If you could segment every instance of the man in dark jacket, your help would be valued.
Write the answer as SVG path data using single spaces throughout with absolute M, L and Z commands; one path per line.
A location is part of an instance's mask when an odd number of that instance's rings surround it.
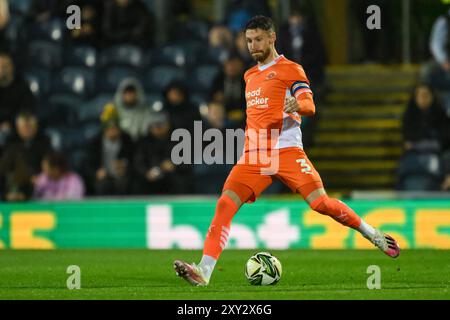
M 89 145 L 88 153 L 89 161 L 89 176 L 94 178 L 93 184 L 96 195 L 125 195 L 130 193 L 130 181 L 132 176 L 133 144 L 131 137 L 120 129 L 119 122 L 117 115 L 113 110 L 108 116 L 108 109 L 103 112 L 102 123 L 103 129 L 102 133 L 95 137 Z
M 12 129 L 15 118 L 19 111 L 25 111 L 23 110 L 33 111 L 35 106 L 35 99 L 28 85 L 15 71 L 14 65 L 11 56 L 5 52 L 0 52 L 0 135 L 8 134 Z
M 162 111 L 154 114 L 149 129 L 148 135 L 141 140 L 138 145 L 134 160 L 135 168 L 136 172 L 140 178 L 140 183 L 137 187 L 137 192 L 147 194 L 167 194 L 188 193 L 191 189 L 189 185 L 193 181 L 190 177 L 191 165 L 175 165 L 171 159 L 172 149 L 177 142 L 171 141 L 171 130 L 169 117 L 166 112 Z
M 181 82 L 175 81 L 167 86 L 164 93 L 164 109 L 168 112 L 171 124 L 173 130 L 180 128 L 186 129 L 192 132 L 194 124 L 194 121 L 201 121 L 201 116 L 198 107 L 191 102 L 190 99 L 189 93 L 185 86 Z
M 32 194 L 34 177 L 40 172 L 42 158 L 52 149 L 49 137 L 38 131 L 38 124 L 37 117 L 33 114 L 27 112 L 23 112 L 18 115 L 16 122 L 16 133 L 9 137 L 6 143 L 2 158 L 0 160 L 0 174 L 2 178 L 3 186 L 4 198 L 9 201 L 27 200 Z
M 311 87 L 315 89 L 315 93 L 322 88 L 325 80 L 325 75 L 326 53 L 324 44 L 318 28 L 312 17 L 307 16 L 298 8 L 294 8 L 289 18 L 288 22 L 280 27 L 278 46 L 279 50 L 289 59 L 302 65 L 304 68 L 311 83 Z
M 105 2 L 105 9 L 103 17 L 103 35 L 107 45 L 112 45 L 124 43 L 131 43 L 139 46 L 146 47 L 151 46 L 152 42 L 152 27 L 151 23 L 153 19 L 145 4 L 140 0 L 113 0 Z

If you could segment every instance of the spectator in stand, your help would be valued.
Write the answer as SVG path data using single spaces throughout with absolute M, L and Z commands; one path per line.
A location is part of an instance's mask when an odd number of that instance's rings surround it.
M 42 172 L 38 175 L 34 181 L 34 187 L 33 198 L 37 200 L 73 200 L 82 199 L 84 195 L 84 185 L 83 181 L 79 175 L 69 170 L 67 160 L 65 154 L 54 152 L 45 155 L 42 161 Z
M 325 75 L 326 53 L 319 29 L 313 18 L 307 16 L 298 8 L 294 8 L 291 12 L 287 23 L 283 24 L 280 28 L 278 43 L 279 52 L 283 54 L 289 59 L 302 65 L 304 68 L 312 87 L 316 97 L 319 90 L 319 93 L 324 85 Z
M 80 7 L 81 11 L 81 28 L 79 29 L 68 30 L 71 41 L 77 44 L 84 44 L 92 46 L 97 47 L 101 44 L 101 27 L 103 7 L 103 2 L 100 0 L 72 0 L 67 3 L 67 6 L 72 5 L 76 5 Z
M 56 0 L 32 0 L 30 8 L 29 16 L 33 22 L 40 23 L 40 24 L 49 22 L 51 20 L 56 17 L 61 17 L 66 14 L 66 1 Z
M 164 92 L 164 109 L 168 112 L 171 123 L 171 127 L 174 129 L 181 128 L 185 128 L 192 132 L 194 124 L 194 121 L 201 121 L 201 116 L 199 110 L 190 100 L 189 92 L 184 84 L 177 81 L 175 81 L 168 85 Z
M 102 133 L 95 137 L 88 147 L 88 152 L 90 171 L 90 175 L 93 179 L 94 190 L 96 195 L 124 195 L 129 194 L 132 171 L 133 143 L 131 137 L 120 129 L 117 111 L 112 106 L 108 106 L 101 115 Z
M 192 180 L 190 174 L 190 166 L 186 165 L 182 165 L 176 166 L 171 159 L 172 148 L 177 144 L 171 140 L 171 135 L 170 120 L 166 111 L 161 111 L 154 114 L 148 129 L 148 135 L 142 139 L 137 146 L 134 161 L 136 174 L 141 178 L 136 187 L 138 194 L 175 194 L 189 191 L 189 185 Z
M 3 190 L 6 201 L 16 201 L 28 199 L 32 193 L 32 181 L 39 172 L 41 162 L 45 154 L 52 150 L 50 139 L 39 130 L 37 117 L 33 114 L 27 112 L 23 112 L 18 115 L 16 122 L 16 132 L 8 139 L 2 156 L 0 162 L 0 173 L 2 178 Z
M 429 152 L 438 154 L 449 147 L 450 137 L 450 120 L 446 115 L 441 104 L 432 89 L 426 85 L 420 85 L 415 88 L 414 93 L 403 116 L 403 128 L 404 144 L 406 151 L 410 151 Z
M 436 90 L 441 91 L 444 101 L 444 106 L 447 110 L 447 111 L 450 116 L 450 10 L 445 14 L 440 16 L 435 22 L 433 26 L 429 44 L 433 59 L 429 62 L 423 65 L 421 72 L 422 81 L 428 84 Z
M 154 20 L 146 5 L 140 0 L 113 0 L 105 2 L 105 7 L 102 25 L 103 37 L 105 40 L 107 46 L 115 45 L 125 43 L 129 43 L 143 47 L 150 47 L 153 43 L 153 30 L 152 21 Z
M 245 83 L 243 77 L 244 71 L 244 64 L 240 57 L 236 54 L 232 54 L 225 62 L 223 65 L 223 70 L 216 78 L 213 83 L 210 99 L 211 102 L 222 104 L 224 105 L 226 112 L 226 116 L 229 121 L 229 124 L 235 127 L 243 127 L 244 123 L 246 101 L 245 100 Z
M 252 67 L 255 63 L 254 59 L 252 57 L 249 52 L 247 44 L 246 36 L 244 31 L 242 31 L 238 33 L 237 32 L 234 43 L 236 52 L 237 54 L 241 59 L 244 63 L 244 69 L 247 70 Z
M 9 10 L 8 1 L 6 0 L 0 0 L 0 50 L 4 50 L 5 41 L 4 36 L 4 32 L 9 22 L 10 17 Z
M 15 72 L 15 68 L 11 56 L 4 52 L 0 52 L 0 141 L 4 141 L 7 135 L 11 132 L 14 120 L 19 111 L 26 110 L 33 111 L 35 106 L 35 99 L 27 83 L 20 75 Z
M 444 178 L 441 187 L 443 191 L 450 191 L 450 149 L 445 152 L 444 153 L 442 157 L 444 176 Z
M 256 1 L 252 0 L 233 0 L 227 2 L 227 25 L 232 32 L 236 33 L 242 30 L 245 26 L 248 20 L 252 17 L 256 15 L 262 15 L 270 17 L 272 16 L 270 7 L 267 0 L 260 0 Z
M 225 26 L 221 25 L 216 25 L 211 28 L 209 32 L 209 47 L 212 48 L 218 48 L 224 50 L 228 53 L 233 47 L 233 35 L 231 31 Z
M 147 134 L 148 125 L 151 120 L 152 114 L 149 104 L 148 105 L 143 87 L 139 80 L 132 78 L 125 78 L 119 85 L 116 93 L 112 102 L 107 104 L 105 108 L 113 107 L 117 110 L 120 123 L 120 128 L 126 133 L 135 141 L 136 141 Z
M 232 165 L 231 163 L 235 163 L 236 159 L 230 159 L 229 163 L 227 163 L 226 152 L 226 148 L 215 150 L 218 152 L 210 155 L 214 158 L 210 161 L 216 163 L 208 164 L 205 158 L 201 164 L 196 164 L 193 169 L 195 176 L 195 189 L 197 193 L 204 194 L 215 194 L 220 191 L 224 180 L 231 169 Z M 203 123 L 204 125 L 203 130 L 205 131 L 211 129 L 220 130 L 224 138 L 227 131 L 225 131 L 228 126 L 227 122 L 225 109 L 223 104 L 211 102 L 208 106 L 208 112 Z M 235 156 L 240 151 L 238 146 L 234 152 Z M 203 151 L 207 145 L 211 142 L 204 142 Z

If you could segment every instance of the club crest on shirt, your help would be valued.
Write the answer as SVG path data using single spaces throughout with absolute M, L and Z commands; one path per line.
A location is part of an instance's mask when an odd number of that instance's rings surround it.
M 277 75 L 275 71 L 271 71 L 266 77 L 267 80 L 271 79 L 275 77 Z

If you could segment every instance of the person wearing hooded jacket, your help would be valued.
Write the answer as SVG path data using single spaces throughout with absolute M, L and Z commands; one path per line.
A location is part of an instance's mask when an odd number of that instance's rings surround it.
M 152 117 L 152 112 L 146 98 L 142 84 L 136 78 L 125 78 L 119 85 L 112 102 L 108 103 L 104 108 L 112 107 L 116 108 L 120 120 L 119 124 L 121 129 L 130 136 L 135 142 L 147 134 L 147 130 Z

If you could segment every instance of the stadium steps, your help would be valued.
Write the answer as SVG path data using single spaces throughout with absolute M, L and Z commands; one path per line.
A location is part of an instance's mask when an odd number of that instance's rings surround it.
M 396 173 L 399 157 L 403 154 L 401 128 L 401 119 L 418 75 L 418 66 L 396 66 L 358 65 L 356 66 L 334 66 L 327 69 L 327 79 L 332 89 L 322 104 L 318 108 L 318 121 L 315 128 L 313 146 L 306 151 L 320 173 L 325 185 L 330 192 L 345 194 L 356 189 L 369 190 L 394 189 L 396 181 Z

